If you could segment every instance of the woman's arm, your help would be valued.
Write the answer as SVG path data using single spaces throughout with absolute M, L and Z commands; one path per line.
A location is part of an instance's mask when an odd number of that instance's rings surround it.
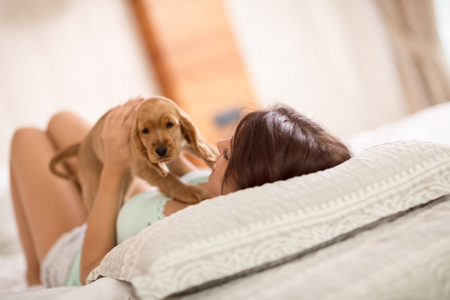
M 99 265 L 104 257 L 116 244 L 116 220 L 120 207 L 122 183 L 130 169 L 129 158 L 129 149 L 130 131 L 136 115 L 135 110 L 140 101 L 130 101 L 125 104 L 116 108 L 110 112 L 105 122 L 102 132 L 102 139 L 104 151 L 104 165 L 100 179 L 99 188 L 93 205 L 87 221 L 87 226 L 86 233 L 83 244 L 80 269 L 80 280 L 84 285 L 84 280 L 93 269 Z

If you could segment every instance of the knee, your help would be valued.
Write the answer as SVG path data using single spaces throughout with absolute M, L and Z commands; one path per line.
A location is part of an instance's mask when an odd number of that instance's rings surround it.
M 49 122 L 48 123 L 47 131 L 50 132 L 57 128 L 60 128 L 62 125 L 67 123 L 67 121 L 78 117 L 73 113 L 69 111 L 61 111 L 52 116 Z
M 46 134 L 44 132 L 36 128 L 28 127 L 24 127 L 16 130 L 13 135 L 11 140 L 10 149 L 10 157 L 12 158 L 15 154 L 19 153 L 23 150 L 32 149 L 33 145 L 38 137 Z
M 15 131 L 12 138 L 11 145 L 12 150 L 25 144 L 26 144 L 37 136 L 40 135 L 45 134 L 44 132 L 36 128 L 30 127 L 22 127 L 24 128 L 20 128 Z

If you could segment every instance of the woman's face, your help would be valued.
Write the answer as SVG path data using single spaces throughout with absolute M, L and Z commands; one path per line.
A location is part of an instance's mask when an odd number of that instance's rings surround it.
M 230 145 L 231 137 L 226 139 L 222 139 L 217 142 L 217 147 L 220 154 L 216 162 L 212 167 L 212 171 L 209 177 L 208 182 L 211 188 L 214 197 L 232 192 L 237 190 L 230 187 L 224 186 L 224 190 L 222 192 L 222 187 L 223 177 L 225 173 L 231 153 Z

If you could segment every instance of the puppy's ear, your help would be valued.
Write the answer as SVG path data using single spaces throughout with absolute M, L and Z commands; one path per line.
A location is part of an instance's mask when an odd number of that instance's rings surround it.
M 139 155 L 145 159 L 148 160 L 147 148 L 146 148 L 141 139 L 137 120 L 136 120 L 132 130 L 132 135 L 131 137 Z
M 149 166 L 155 170 L 159 175 L 163 177 L 167 176 L 168 172 L 167 168 L 165 164 L 157 163 L 152 163 L 149 159 L 148 155 L 148 151 L 141 139 L 140 133 L 138 125 L 138 122 L 136 121 L 132 130 L 132 137 L 131 137 L 139 155 L 147 162 Z
M 214 163 L 219 155 L 218 151 L 208 143 L 205 140 L 200 134 L 199 131 L 195 125 L 185 112 L 182 109 L 178 108 L 180 123 L 181 130 L 184 137 L 188 144 L 192 147 L 194 151 L 197 155 L 208 163 Z

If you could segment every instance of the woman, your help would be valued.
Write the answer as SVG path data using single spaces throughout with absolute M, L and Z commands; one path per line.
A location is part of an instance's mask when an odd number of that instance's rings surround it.
M 189 205 L 149 193 L 144 193 L 149 187 L 144 184 L 137 185 L 133 191 L 134 197 L 121 208 L 121 184 L 130 167 L 128 160 L 128 143 L 131 129 L 140 100 L 132 100 L 116 108 L 108 115 L 102 134 L 105 159 L 98 192 L 88 219 L 84 213 L 79 188 L 72 182 L 56 177 L 49 172 L 48 163 L 57 150 L 83 139 L 89 130 L 89 125 L 75 115 L 66 112 L 55 115 L 49 123 L 47 133 L 31 128 L 19 129 L 14 136 L 11 148 L 11 190 L 19 233 L 27 261 L 27 280 L 30 285 L 40 284 L 43 277 L 47 286 L 67 284 L 80 284 L 93 268 L 99 265 L 104 256 L 117 244 L 116 223 L 119 233 L 122 229 L 122 215 L 127 215 L 133 219 L 133 203 L 140 201 L 144 203 L 158 202 L 156 207 L 143 212 L 155 215 L 154 209 L 161 209 L 163 214 L 155 219 L 173 214 Z M 218 141 L 217 146 L 221 154 L 208 177 L 197 179 L 209 192 L 211 198 L 243 189 L 318 171 L 333 167 L 350 158 L 350 152 L 345 145 L 318 125 L 289 107 L 280 105 L 264 110 L 259 110 L 248 114 L 240 121 L 232 138 Z M 180 176 L 195 174 L 195 168 L 182 156 L 169 164 L 170 170 Z M 67 164 L 70 172 L 77 174 L 76 162 L 71 160 Z M 48 273 L 61 280 L 55 284 L 45 279 Z M 82 249 L 77 252 L 72 249 Z

